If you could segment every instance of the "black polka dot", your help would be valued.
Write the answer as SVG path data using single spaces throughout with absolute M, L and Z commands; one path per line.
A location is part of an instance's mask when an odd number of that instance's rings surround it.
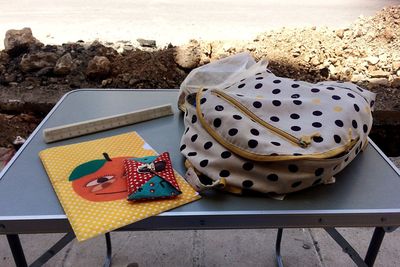
M 209 161 L 206 159 L 204 161 L 203 159 L 200 163 L 201 168 L 202 167 L 206 167 L 207 166 Z
M 270 143 L 276 146 L 280 146 L 281 144 L 278 142 L 273 141 Z
M 196 156 L 197 154 L 197 152 L 190 152 L 189 151 L 188 156 Z
M 186 145 L 184 143 L 182 146 L 181 144 L 180 151 L 183 151 L 186 147 Z
M 220 170 L 219 176 L 222 177 L 228 177 L 230 174 L 231 173 L 227 170 L 222 170 L 221 172 Z
M 279 118 L 275 116 L 271 116 L 273 117 L 270 117 L 270 120 L 274 122 L 278 122 L 279 120 Z
M 301 129 L 301 127 L 297 126 L 293 126 L 290 128 L 294 131 L 300 131 Z
M 298 114 L 294 113 L 293 112 L 290 116 L 290 118 L 295 119 L 299 119 L 300 117 Z
M 372 108 L 374 106 L 375 102 L 373 99 L 370 103 L 370 107 Z
M 300 97 L 300 95 L 298 94 L 294 94 L 290 96 L 292 97 L 290 98 L 296 99 Z
M 217 119 L 214 119 L 213 123 L 214 127 L 218 128 L 219 127 L 220 127 L 222 122 L 220 118 L 215 118 Z
M 339 144 L 341 141 L 341 137 L 338 135 L 334 135 L 334 138 L 335 142 Z
M 361 92 L 363 92 L 363 89 L 357 86 L 356 88 Z
M 193 136 L 192 134 L 191 141 L 194 142 L 195 142 L 198 137 L 197 133 L 196 135 L 195 133 Z
M 200 104 L 204 104 L 205 103 L 207 99 L 205 98 L 201 98 L 200 103 Z
M 281 101 L 277 100 L 273 100 L 272 103 L 274 106 L 280 106 L 281 105 Z
M 317 176 L 317 177 L 322 175 L 324 171 L 324 169 L 323 168 L 319 168 L 315 170 L 315 176 Z
M 349 159 L 349 157 L 346 157 L 344 161 L 345 162 L 347 162 Z
M 297 181 L 297 182 L 292 183 L 291 187 L 294 188 L 299 187 L 300 186 L 302 182 L 301 181 Z
M 209 141 L 204 144 L 204 149 L 208 150 L 208 149 L 212 147 L 213 143 Z
M 258 143 L 258 141 L 253 139 L 251 139 L 248 141 L 248 145 L 250 148 L 254 148 L 257 147 Z
M 333 169 L 334 170 L 336 170 L 339 166 L 340 165 L 335 165 Z
M 245 85 L 245 83 L 242 83 L 238 85 L 238 88 L 243 88 Z
M 336 88 L 330 87 L 326 87 L 326 89 L 330 90 L 334 90 Z
M 242 186 L 245 188 L 249 188 L 253 186 L 253 182 L 250 180 L 246 180 L 242 182 Z
M 339 127 L 343 127 L 344 124 L 343 123 L 341 120 L 335 120 L 335 124 Z
M 293 156 L 302 156 L 304 154 L 298 153 L 293 153 Z
M 315 116 L 321 116 L 323 113 L 320 111 L 313 111 L 313 113 L 311 113 Z
M 262 83 L 257 83 L 254 88 L 256 89 L 260 89 L 263 85 Z
M 185 135 L 189 130 L 189 127 L 187 127 L 185 131 Z
M 316 180 L 315 180 L 312 185 L 313 185 L 313 186 L 321 183 L 322 179 L 320 178 Z
M 238 132 L 239 131 L 235 128 L 233 128 L 229 130 L 228 133 L 230 136 L 235 136 Z
M 312 87 L 311 92 L 316 93 L 317 93 L 321 91 L 317 88 L 313 88 Z
M 264 78 L 262 77 L 257 77 L 256 80 L 262 80 Z
M 237 120 L 241 120 L 243 118 L 239 115 L 233 115 L 233 118 Z
M 356 112 L 359 112 L 360 110 L 359 106 L 356 104 L 354 104 L 354 108 Z
M 292 102 L 296 105 L 301 105 L 302 103 L 303 102 L 299 100 L 295 100 Z
M 273 92 L 271 93 L 276 94 L 278 94 L 282 91 L 279 89 L 275 89 L 271 91 Z
M 340 100 L 341 98 L 341 97 L 337 95 L 333 95 L 332 98 L 332 99 L 336 100 Z
M 225 159 L 229 158 L 232 154 L 230 153 L 232 152 L 226 151 L 225 151 L 221 153 L 221 157 Z
M 281 80 L 274 80 L 273 82 L 274 84 L 278 84 L 281 83 Z
M 356 156 L 359 152 L 359 148 L 357 147 L 355 151 Z
M 319 143 L 323 142 L 323 138 L 320 136 L 314 136 L 313 139 L 314 142 Z
M 251 134 L 257 136 L 259 135 L 259 131 L 258 130 L 253 128 L 253 129 L 250 130 Z
M 236 96 L 241 97 L 245 96 L 242 94 L 236 94 Z
M 194 115 L 193 114 L 191 122 L 193 123 L 193 124 L 197 122 L 197 117 L 198 116 Z
M 291 87 L 293 88 L 297 88 L 301 85 L 297 84 L 292 84 Z
M 290 164 L 289 166 L 288 164 L 288 170 L 291 172 L 297 172 L 299 168 L 298 167 L 298 166 L 294 164 Z
M 352 120 L 352 124 L 353 128 L 357 128 L 358 126 L 357 121 L 356 120 Z
M 352 98 L 356 98 L 355 97 L 352 93 L 347 93 L 348 96 Z
M 257 108 L 261 108 L 262 107 L 262 103 L 258 101 L 254 101 L 253 104 L 254 107 Z
M 312 126 L 316 128 L 321 128 L 322 126 L 323 125 L 319 122 L 314 122 L 313 121 Z
M 278 175 L 274 174 L 269 174 L 267 177 L 268 180 L 271 181 L 275 182 L 276 181 L 279 179 Z
M 368 132 L 368 127 L 365 123 L 363 126 L 363 132 L 366 133 Z
M 254 164 L 251 162 L 247 162 L 243 164 L 242 168 L 247 171 L 249 171 L 253 169 L 254 168 Z
M 215 105 L 215 110 L 218 111 L 223 111 L 224 109 L 225 108 L 221 105 L 217 105 L 216 107 Z

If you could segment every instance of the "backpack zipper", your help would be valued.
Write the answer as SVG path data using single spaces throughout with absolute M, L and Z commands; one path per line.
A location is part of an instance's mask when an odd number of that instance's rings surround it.
M 311 143 L 312 137 L 319 136 L 319 133 L 315 133 L 310 135 L 306 135 L 299 138 L 281 129 L 276 127 L 260 118 L 246 107 L 235 99 L 227 94 L 223 92 L 215 90 L 212 90 L 211 93 L 222 98 L 229 103 L 246 115 L 251 119 L 255 121 L 262 126 L 277 135 L 298 146 L 303 148 L 307 148 Z
M 346 153 L 349 151 L 359 142 L 360 138 L 358 137 L 354 139 L 350 136 L 349 141 L 344 145 L 321 153 L 307 154 L 295 156 L 291 155 L 276 155 L 276 156 L 256 154 L 245 150 L 230 143 L 226 141 L 217 133 L 209 126 L 205 119 L 200 107 L 201 106 L 200 101 L 203 91 L 202 87 L 198 92 L 196 98 L 196 112 L 198 116 L 199 120 L 201 124 L 210 135 L 222 145 L 231 151 L 245 158 L 257 161 L 272 161 L 270 162 L 279 161 L 294 160 L 307 159 L 322 160 L 332 158 L 345 152 Z M 302 146 L 302 144 L 298 141 L 300 140 L 306 144 L 311 143 L 312 135 L 308 136 L 305 136 L 301 138 L 297 138 L 293 136 L 296 144 Z

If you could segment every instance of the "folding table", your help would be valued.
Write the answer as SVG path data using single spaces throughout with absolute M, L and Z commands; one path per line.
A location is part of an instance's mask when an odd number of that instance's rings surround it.
M 400 174 L 396 168 L 371 140 L 367 148 L 347 168 L 337 175 L 335 184 L 318 186 L 295 193 L 290 194 L 282 201 L 260 196 L 239 196 L 218 192 L 209 192 L 204 194 L 202 199 L 161 214 L 127 226 L 119 230 L 129 231 L 154 230 L 272 228 L 279 228 L 276 244 L 277 262 L 281 266 L 280 247 L 283 228 L 324 228 L 351 257 L 358 266 L 372 266 L 378 253 L 380 245 L 386 232 L 393 231 L 400 223 Z M 42 133 L 43 129 L 80 121 L 118 114 L 169 103 L 176 107 L 178 91 L 166 89 L 154 90 L 82 89 L 67 93 L 57 104 L 32 134 L 0 175 L 0 234 L 6 234 L 17 266 L 25 266 L 26 262 L 18 234 L 39 233 L 69 233 L 31 265 L 35 266 L 43 264 L 75 237 L 38 156 L 41 150 L 51 147 L 76 143 L 133 131 L 137 131 L 157 152 L 169 151 L 175 169 L 184 175 L 184 160 L 179 151 L 179 141 L 184 130 L 182 114 L 175 108 L 174 115 L 115 129 L 48 144 L 43 141 Z M 366 257 L 362 258 L 335 229 L 335 227 L 376 227 Z M 108 256 L 106 264 L 110 264 L 111 245 L 110 236 L 106 235 Z

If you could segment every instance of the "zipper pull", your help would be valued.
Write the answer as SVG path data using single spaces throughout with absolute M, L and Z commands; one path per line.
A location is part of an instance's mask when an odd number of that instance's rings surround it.
M 311 143 L 313 137 L 319 137 L 320 135 L 320 133 L 318 132 L 316 132 L 310 135 L 305 135 L 299 138 L 298 142 L 301 147 L 304 148 L 308 147 Z

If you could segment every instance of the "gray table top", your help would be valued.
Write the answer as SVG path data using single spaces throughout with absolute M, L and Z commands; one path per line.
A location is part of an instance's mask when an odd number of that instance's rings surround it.
M 336 177 L 336 184 L 319 186 L 288 195 L 285 200 L 281 201 L 259 196 L 248 196 L 244 197 L 218 192 L 205 192 L 202 199 L 129 226 L 125 229 L 174 229 L 231 228 L 298 227 L 353 226 L 400 226 L 400 176 L 398 171 L 375 145 L 371 142 L 367 149 Z M 44 143 L 42 136 L 43 129 L 80 121 L 132 111 L 148 107 L 169 103 L 176 107 L 178 90 L 129 90 L 81 89 L 65 95 L 38 127 L 7 167 L 0 174 L 0 233 L 47 232 L 66 232 L 69 228 L 69 224 L 38 156 L 41 150 L 51 147 L 65 145 L 115 135 L 136 130 L 157 152 L 169 151 L 175 168 L 182 175 L 185 171 L 183 164 L 184 160 L 179 151 L 179 141 L 184 130 L 182 114 L 175 108 L 174 115 L 98 133 L 49 144 Z

